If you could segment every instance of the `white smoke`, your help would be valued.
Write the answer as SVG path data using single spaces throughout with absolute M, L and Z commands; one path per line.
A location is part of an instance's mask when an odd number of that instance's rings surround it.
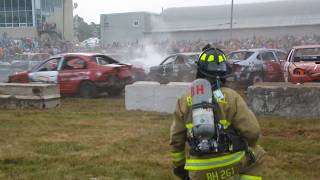
M 169 39 L 171 40 L 172 39 L 171 34 L 167 34 L 164 36 L 154 37 L 149 37 L 145 38 L 142 42 L 143 46 L 142 52 L 139 53 L 144 55 L 143 56 L 135 59 L 136 62 L 143 65 L 143 67 L 147 73 L 149 72 L 150 68 L 150 67 L 160 65 L 161 62 L 168 56 L 167 51 L 168 51 L 167 47 L 163 47 L 162 41 L 163 42 L 170 42 Z M 151 25 L 149 30 L 151 31 L 156 29 L 159 30 L 159 27 L 166 29 L 168 28 L 168 27 L 166 23 L 163 19 L 163 14 L 151 14 L 149 18 L 150 18 Z
M 148 74 L 150 67 L 159 65 L 164 59 L 167 56 L 158 51 L 156 46 L 149 42 L 144 42 L 144 47 L 140 51 L 139 53 L 143 56 L 133 59 L 131 63 L 135 65 L 135 66 L 139 66 L 143 68 Z

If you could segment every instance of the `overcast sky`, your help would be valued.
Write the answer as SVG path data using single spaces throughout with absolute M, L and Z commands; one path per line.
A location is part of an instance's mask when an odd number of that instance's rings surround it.
M 149 12 L 160 13 L 163 8 L 175 7 L 190 6 L 201 6 L 210 5 L 227 4 L 231 4 L 231 0 L 73 0 L 74 3 L 78 3 L 78 7 L 74 12 L 74 14 L 84 18 L 85 21 L 89 23 L 91 22 L 100 23 L 100 14 L 118 13 L 125 12 L 145 11 Z M 234 3 L 246 3 L 255 2 L 276 1 L 282 1 L 280 0 L 234 0 Z

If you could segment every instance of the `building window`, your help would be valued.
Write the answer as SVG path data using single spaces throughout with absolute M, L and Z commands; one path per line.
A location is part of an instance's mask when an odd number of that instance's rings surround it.
M 18 27 L 33 26 L 32 4 L 32 0 L 0 0 L 0 27 Z
M 18 8 L 19 6 L 19 10 L 25 10 L 26 8 L 25 9 L 26 5 L 26 1 L 24 0 L 19 0 L 18 4 L 19 2 Z
M 133 27 L 139 27 L 139 20 L 134 20 L 133 23 Z
M 5 10 L 4 5 L 4 0 L 0 0 L 0 11 L 4 11 Z
M 32 11 L 32 4 L 31 0 L 26 0 L 26 10 Z
M 63 1 L 61 0 L 0 0 L 0 27 L 27 27 L 25 26 L 31 27 L 35 26 L 37 24 L 40 25 L 46 21 L 47 17 L 51 15 L 55 10 L 55 8 L 59 8 L 63 7 Z M 34 24 L 33 19 L 34 14 L 32 13 L 35 13 L 36 20 L 36 24 Z M 33 9 L 33 4 L 32 2 L 36 3 L 34 5 L 35 9 Z

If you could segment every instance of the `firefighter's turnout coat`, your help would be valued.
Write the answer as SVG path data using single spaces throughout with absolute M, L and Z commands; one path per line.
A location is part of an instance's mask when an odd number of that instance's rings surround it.
M 256 162 L 254 163 L 249 162 L 250 158 L 248 153 L 244 151 L 203 156 L 193 156 L 189 155 L 189 147 L 185 145 L 187 141 L 187 134 L 191 132 L 192 126 L 192 108 L 191 110 L 192 102 L 191 93 L 187 93 L 177 100 L 175 113 L 175 119 L 171 125 L 170 134 L 171 156 L 173 162 L 175 166 L 180 166 L 184 165 L 185 169 L 189 171 L 189 175 L 191 179 L 196 179 L 219 180 L 238 178 L 239 179 L 239 174 L 247 174 L 242 176 L 240 179 L 260 179 L 262 177 L 252 176 L 256 174 L 248 174 L 249 171 L 252 166 L 259 164 L 265 152 L 257 143 L 260 133 L 260 127 L 256 117 L 239 94 L 230 88 L 223 87 L 221 89 L 224 95 L 224 99 L 219 101 L 218 104 L 220 108 L 219 116 L 220 118 L 219 122 L 225 129 L 232 128 L 241 136 L 243 136 L 248 143 L 250 149 L 253 153 Z

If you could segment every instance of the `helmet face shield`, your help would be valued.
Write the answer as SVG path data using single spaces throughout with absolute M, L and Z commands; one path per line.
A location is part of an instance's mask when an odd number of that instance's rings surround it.
M 226 63 L 218 63 L 220 64 L 213 63 L 209 63 L 207 69 L 207 71 L 212 72 L 226 72 L 227 70 L 227 68 Z

